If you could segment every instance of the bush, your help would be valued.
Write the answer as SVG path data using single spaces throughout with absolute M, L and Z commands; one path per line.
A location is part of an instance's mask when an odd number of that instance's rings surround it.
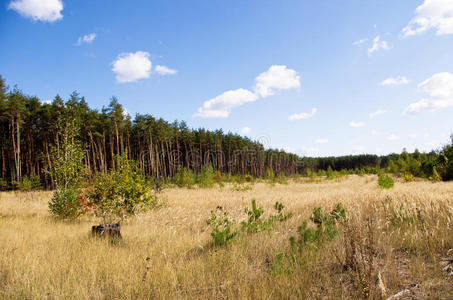
M 176 175 L 174 179 L 177 186 L 180 187 L 192 188 L 195 183 L 195 176 L 192 171 L 186 168 L 179 168 Z
M 292 214 L 283 214 L 284 204 L 277 202 L 275 203 L 274 207 L 277 212 L 277 214 L 272 215 L 266 219 L 261 218 L 264 213 L 264 209 L 260 207 L 257 207 L 255 198 L 251 202 L 252 204 L 251 209 L 245 207 L 245 212 L 248 216 L 248 220 L 241 223 L 243 231 L 250 233 L 255 233 L 261 231 L 265 231 L 270 230 L 276 221 L 282 222 L 287 220 L 292 217 Z
M 87 190 L 87 197 L 89 205 L 93 207 L 95 215 L 103 218 L 105 222 L 115 222 L 118 218 L 122 219 L 126 216 L 132 216 L 139 212 L 152 208 L 158 207 L 159 205 L 157 198 L 154 194 L 152 188 L 147 184 L 146 180 L 139 171 L 135 164 L 127 159 L 127 154 L 117 157 L 117 170 L 112 171 L 107 174 L 98 175 L 95 179 L 92 186 Z
M 211 188 L 215 185 L 214 178 L 214 173 L 212 165 L 208 164 L 210 165 L 207 165 L 203 166 L 200 172 L 196 177 L 196 181 L 199 187 L 204 188 Z
M 378 179 L 378 183 L 381 188 L 388 189 L 393 188 L 394 184 L 394 182 L 392 178 L 388 175 L 384 174 L 380 175 L 379 175 Z
M 23 177 L 21 181 L 20 182 L 14 181 L 13 182 L 14 187 L 20 191 L 28 192 L 32 190 L 32 181 L 27 177 Z
M 55 191 L 51 200 L 49 206 L 50 211 L 53 215 L 63 219 L 75 219 L 81 215 L 86 211 L 79 200 L 78 202 L 79 197 L 78 192 L 76 188 L 60 188 Z
M 223 215 L 217 215 L 215 212 L 211 211 L 211 217 L 207 220 L 207 224 L 213 228 L 211 235 L 213 239 L 214 246 L 223 246 L 228 244 L 238 233 L 237 229 L 233 228 L 233 224 L 228 217 L 228 212 L 224 211 Z
M 405 182 L 411 182 L 415 181 L 415 176 L 410 173 L 406 173 L 408 172 L 404 173 L 404 174 L 403 178 Z

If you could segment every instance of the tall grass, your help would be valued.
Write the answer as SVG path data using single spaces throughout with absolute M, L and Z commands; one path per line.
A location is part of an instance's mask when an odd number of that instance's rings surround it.
M 383 190 L 376 184 L 365 184 L 377 177 L 350 176 L 340 182 L 328 180 L 312 183 L 269 186 L 264 183 L 255 183 L 252 192 L 231 191 L 231 189 L 190 189 L 171 188 L 164 191 L 169 204 L 158 211 L 151 211 L 126 220 L 122 225 L 123 244 L 111 245 L 106 241 L 89 238 L 89 228 L 97 221 L 89 215 L 78 221 L 68 222 L 55 221 L 49 214 L 47 204 L 52 195 L 48 192 L 32 192 L 33 196 L 15 192 L 0 193 L 0 299 L 40 299 L 44 298 L 67 299 L 107 299 L 169 298 L 206 299 L 229 298 L 276 299 L 281 298 L 352 299 L 387 297 L 408 288 L 413 297 L 426 298 L 452 299 L 451 278 L 445 275 L 439 262 L 453 246 L 453 183 L 438 183 L 422 182 L 398 183 L 392 190 Z M 274 211 L 275 202 L 281 202 L 293 217 L 284 222 L 278 222 L 273 230 L 238 236 L 228 247 L 212 247 L 211 231 L 205 220 L 218 205 L 228 210 L 230 219 L 236 223 L 248 220 L 243 208 L 249 207 L 253 198 L 265 212 L 262 218 L 269 218 Z M 325 241 L 317 251 L 300 250 L 296 263 L 284 261 L 291 251 L 290 236 L 297 236 L 297 227 L 312 216 L 314 208 L 321 207 L 325 213 L 335 209 L 337 203 L 341 203 L 347 213 L 347 220 L 338 227 L 338 235 Z M 273 272 L 279 265 L 282 271 Z

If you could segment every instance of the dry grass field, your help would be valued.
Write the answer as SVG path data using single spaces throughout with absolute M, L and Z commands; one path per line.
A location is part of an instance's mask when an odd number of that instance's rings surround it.
M 89 237 L 91 226 L 100 223 L 93 216 L 71 223 L 54 220 L 49 216 L 47 204 L 51 196 L 51 192 L 19 193 L 0 193 L 0 299 L 136 299 L 140 298 L 255 299 L 334 299 L 387 298 L 401 291 L 404 299 L 453 299 L 453 277 L 444 260 L 453 255 L 453 183 L 397 182 L 392 190 L 379 189 L 376 176 L 351 176 L 338 181 L 304 182 L 292 182 L 286 185 L 253 184 L 251 190 L 237 191 L 230 186 L 211 189 L 166 189 L 161 196 L 167 200 L 166 206 L 122 222 L 123 243 L 111 245 L 108 241 Z M 290 252 L 289 237 L 297 234 L 297 227 L 311 215 L 313 208 L 319 206 L 329 212 L 339 202 L 346 208 L 348 219 L 337 237 L 318 249 L 307 250 L 302 263 L 289 266 L 285 272 L 272 272 L 277 254 Z M 293 213 L 293 218 L 279 224 L 272 231 L 240 235 L 226 247 L 213 247 L 209 228 L 206 223 L 211 211 L 220 205 L 228 210 L 231 218 L 239 222 L 247 218 L 243 208 L 249 207 L 252 198 L 270 214 L 277 200 L 285 205 L 285 211 Z

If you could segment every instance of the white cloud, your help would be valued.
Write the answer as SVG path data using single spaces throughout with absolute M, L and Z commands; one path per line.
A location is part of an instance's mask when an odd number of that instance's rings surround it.
M 453 1 L 449 0 L 425 0 L 424 3 L 417 7 L 415 13 L 416 15 L 402 31 L 402 36 L 407 37 L 423 33 L 431 29 L 435 29 L 437 35 L 453 34 Z
M 74 45 L 79 46 L 83 43 L 85 43 L 89 44 L 93 42 L 96 37 L 96 33 L 91 33 L 87 35 L 85 35 L 83 36 L 78 38 L 77 43 Z
M 399 138 L 397 135 L 393 134 L 389 134 L 387 137 L 387 139 L 393 141 L 394 140 L 398 140 Z
M 122 114 L 124 118 L 127 118 L 129 115 L 130 117 L 130 115 L 129 111 L 125 108 L 123 108 L 123 110 Z
M 365 123 L 361 121 L 357 122 L 351 121 L 350 123 L 349 121 L 349 126 L 354 127 L 361 127 L 365 126 Z
M 453 106 L 453 74 L 446 72 L 442 73 L 438 73 L 429 78 L 418 85 L 418 89 L 428 95 L 427 97 L 417 102 L 411 104 L 406 108 L 405 113 L 415 115 L 424 112 L 431 112 L 436 110 Z
M 315 140 L 315 143 L 318 144 L 324 144 L 328 143 L 328 139 L 320 138 L 319 138 Z
M 414 139 L 418 136 L 417 135 L 416 133 L 412 133 L 408 136 L 412 139 Z
M 377 135 L 378 134 L 377 130 L 372 130 L 371 133 L 373 135 Z
M 33 19 L 35 21 L 54 22 L 63 18 L 61 12 L 63 9 L 63 4 L 61 0 L 14 0 L 9 3 L 8 8 L 14 10 L 23 16 Z
M 275 94 L 279 90 L 300 87 L 300 78 L 294 70 L 289 69 L 285 66 L 273 65 L 265 72 L 256 77 L 256 83 L 254 89 L 254 93 L 246 89 L 230 90 L 214 98 L 204 102 L 202 107 L 198 108 L 198 112 L 194 116 L 206 118 L 224 118 L 228 117 L 232 109 L 248 102 L 252 102 Z
M 389 50 L 390 48 L 386 40 L 381 40 L 381 39 L 379 35 L 378 35 L 373 39 L 373 43 L 371 47 L 371 48 L 368 49 L 368 54 L 370 57 L 373 53 L 382 49 L 383 50 Z
M 123 53 L 119 55 L 116 60 L 112 63 L 113 65 L 112 71 L 115 73 L 117 82 L 121 83 L 132 82 L 136 81 L 140 79 L 149 78 L 152 64 L 149 58 L 149 52 L 138 51 L 134 53 Z
M 41 102 L 43 103 L 41 104 L 48 104 L 48 105 L 52 104 L 52 100 L 45 100 Z
M 256 84 L 254 89 L 256 94 L 263 98 L 273 95 L 279 90 L 294 88 L 300 87 L 300 77 L 295 70 L 289 69 L 284 65 L 273 65 L 267 71 L 260 74 L 256 79 Z
M 385 86 L 396 86 L 405 84 L 409 84 L 410 82 L 406 77 L 402 76 L 398 76 L 393 78 L 388 78 L 384 80 L 380 83 L 380 85 Z
M 292 121 L 296 120 L 307 119 L 312 117 L 316 114 L 317 110 L 317 108 L 312 108 L 311 112 L 306 112 L 295 114 L 289 116 L 288 119 Z
M 366 42 L 367 41 L 369 40 L 366 38 L 365 39 L 361 39 L 354 42 L 353 41 L 353 45 L 357 46 L 362 44 Z
M 157 65 L 155 68 L 155 72 L 161 75 L 173 75 L 177 73 L 177 70 L 169 68 L 165 66 Z
M 381 115 L 387 112 L 386 110 L 382 110 L 380 109 L 374 112 L 370 113 L 369 112 L 369 117 L 371 118 L 375 117 L 379 115 Z
M 251 132 L 251 128 L 247 127 L 245 127 L 241 129 L 241 134 L 245 135 L 250 133 Z
M 259 98 L 255 94 L 245 89 L 237 89 L 228 91 L 214 98 L 204 102 L 203 106 L 199 108 L 197 113 L 194 115 L 203 118 L 227 118 L 231 112 L 233 108 L 244 105 L 246 103 L 255 101 Z

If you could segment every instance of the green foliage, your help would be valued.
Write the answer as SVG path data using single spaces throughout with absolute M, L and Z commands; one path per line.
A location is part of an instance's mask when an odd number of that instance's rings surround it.
M 211 211 L 211 215 L 207 222 L 207 223 L 212 229 L 211 235 L 215 246 L 223 246 L 227 244 L 240 233 L 250 234 L 264 231 L 268 231 L 274 226 L 276 222 L 283 222 L 292 217 L 292 214 L 283 214 L 284 205 L 278 202 L 274 206 L 277 212 L 277 213 L 266 218 L 262 217 L 264 213 L 264 209 L 256 206 L 256 200 L 252 200 L 252 208 L 245 208 L 245 212 L 247 215 L 247 221 L 241 222 L 241 231 L 237 230 L 238 226 L 229 219 L 227 211 L 223 212 L 220 210 L 216 212 Z
M 404 181 L 407 182 L 411 182 L 415 181 L 415 179 L 414 175 L 411 174 L 413 173 L 410 173 L 406 172 L 403 177 Z
M 326 243 L 332 240 L 338 235 L 340 228 L 340 224 L 343 224 L 347 220 L 346 211 L 340 203 L 329 213 L 326 213 L 319 207 L 314 208 L 310 220 L 304 220 L 297 230 L 297 237 L 292 236 L 289 240 L 290 244 L 290 253 L 285 254 L 279 253 L 276 258 L 271 269 L 271 274 L 278 275 L 284 273 L 290 273 L 292 268 L 296 264 L 303 264 L 303 254 L 308 251 L 316 252 L 318 250 Z M 309 221 L 311 221 L 316 227 L 309 226 Z
M 223 246 L 228 244 L 233 238 L 237 236 L 238 232 L 236 228 L 234 230 L 232 221 L 228 217 L 228 212 L 223 212 L 223 214 L 217 214 L 211 210 L 211 217 L 207 220 L 207 224 L 212 228 L 211 236 L 213 239 L 214 246 Z
M 40 178 L 39 176 L 32 176 L 29 178 L 25 176 L 26 177 L 23 177 L 21 181 L 13 181 L 12 183 L 15 189 L 22 191 L 28 192 L 34 190 L 38 190 L 42 189 Z M 0 190 L 1 188 L 1 182 L 0 184 Z
M 213 187 L 215 183 L 214 178 L 214 173 L 213 168 L 211 164 L 210 164 L 203 166 L 200 172 L 197 176 L 196 178 L 196 182 L 200 188 L 211 188 Z
M 178 187 L 182 187 L 191 188 L 194 186 L 195 182 L 195 175 L 194 175 L 192 170 L 185 168 L 179 168 L 176 174 L 174 179 L 175 183 Z
M 379 175 L 378 179 L 378 183 L 381 188 L 385 189 L 389 189 L 393 188 L 394 184 L 394 182 L 392 178 L 388 175 L 384 174 L 380 175 Z
M 429 180 L 434 182 L 438 182 L 442 180 L 442 178 L 437 171 L 436 167 L 433 167 L 432 174 L 433 172 L 433 175 L 429 177 Z
M 49 172 L 56 185 L 56 189 L 49 204 L 50 212 L 56 217 L 64 219 L 71 219 L 76 218 L 81 215 L 85 211 L 81 203 L 76 199 L 80 193 L 80 184 L 85 171 L 83 163 L 84 153 L 80 144 L 77 138 L 79 132 L 73 122 L 68 122 L 62 134 L 61 146 L 52 148 L 52 166 Z
M 96 216 L 101 217 L 106 221 L 111 222 L 120 218 L 122 219 L 127 216 L 131 216 L 137 213 L 152 208 L 156 208 L 160 206 L 156 195 L 154 195 L 152 188 L 148 185 L 145 178 L 134 163 L 128 159 L 127 154 L 117 157 L 117 169 L 106 174 L 97 175 L 92 185 L 87 192 L 88 203 L 92 206 Z
M 75 219 L 81 215 L 85 212 L 84 208 L 82 204 L 79 200 L 78 190 L 75 187 L 69 188 L 62 187 L 55 190 L 52 198 L 49 204 L 49 208 L 51 213 L 55 216 L 62 219 Z
M 264 209 L 260 207 L 257 207 L 255 199 L 252 199 L 252 208 L 245 208 L 245 212 L 248 217 L 247 221 L 241 222 L 242 231 L 249 233 L 254 233 L 262 231 L 269 231 L 274 225 L 276 221 L 282 222 L 287 220 L 292 217 L 292 214 L 283 214 L 284 204 L 277 202 L 275 203 L 274 207 L 277 213 L 267 218 L 262 218 L 264 213 Z

